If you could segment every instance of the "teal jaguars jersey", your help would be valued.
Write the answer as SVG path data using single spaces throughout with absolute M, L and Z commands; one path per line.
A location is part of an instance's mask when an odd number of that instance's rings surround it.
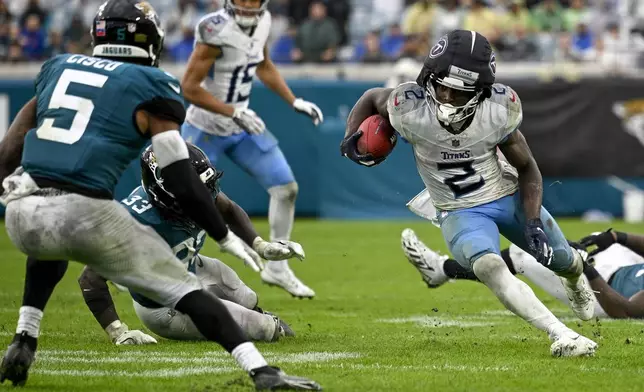
M 206 237 L 206 232 L 197 226 L 182 222 L 175 221 L 162 217 L 159 210 L 149 201 L 147 193 L 142 187 L 138 187 L 125 199 L 120 202 L 126 207 L 133 217 L 143 224 L 152 227 L 168 244 L 176 255 L 178 259 L 184 263 L 190 272 L 195 272 L 195 260 L 194 256 L 198 254 L 204 244 Z M 131 292 L 133 299 L 143 306 L 150 308 L 157 308 L 162 306 L 136 293 Z
M 612 276 L 610 279 L 610 286 L 616 291 L 624 297 L 629 298 L 638 292 L 644 290 L 644 264 L 637 264 L 619 268 Z
M 158 68 L 119 62 L 80 55 L 63 54 L 44 62 L 35 82 L 37 102 L 37 126 L 26 134 L 21 166 L 37 181 L 59 184 L 65 189 L 79 189 L 91 194 L 111 196 L 117 182 L 128 165 L 138 156 L 148 139 L 138 131 L 134 118 L 134 113 L 140 105 L 161 99 L 177 101 L 184 104 L 178 80 Z

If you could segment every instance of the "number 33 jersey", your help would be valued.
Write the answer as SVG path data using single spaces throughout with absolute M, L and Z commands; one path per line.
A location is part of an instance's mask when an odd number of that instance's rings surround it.
M 497 152 L 497 145 L 505 141 L 510 134 L 518 128 L 522 120 L 521 104 L 517 95 L 511 88 L 501 84 L 495 84 L 492 88 L 492 96 L 479 104 L 471 124 L 462 133 L 455 135 L 444 129 L 430 109 L 423 88 L 414 83 L 404 83 L 395 88 L 390 95 L 387 105 L 391 125 L 412 145 L 418 171 L 433 200 L 434 205 L 440 210 L 452 210 L 472 207 L 493 201 L 518 191 L 518 178 L 516 170 L 506 162 L 499 159 Z
M 247 108 L 257 66 L 264 60 L 264 49 L 270 32 L 271 16 L 268 11 L 264 12 L 257 26 L 247 32 L 241 29 L 230 14 L 225 9 L 207 15 L 201 19 L 196 28 L 195 35 L 195 42 L 215 47 L 221 51 L 221 55 L 217 58 L 201 86 L 222 102 L 237 108 Z M 220 136 L 227 136 L 240 133 L 244 131 L 229 117 L 211 112 L 191 104 L 187 112 L 187 122 L 206 132 Z

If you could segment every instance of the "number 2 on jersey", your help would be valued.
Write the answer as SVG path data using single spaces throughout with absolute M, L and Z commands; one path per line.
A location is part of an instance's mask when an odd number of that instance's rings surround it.
M 441 162 L 437 164 L 438 171 L 444 171 L 448 170 L 461 169 L 463 173 L 454 175 L 445 179 L 444 182 L 452 191 L 456 199 L 481 188 L 486 182 L 480 174 L 477 182 L 464 184 L 466 181 L 477 174 L 473 167 L 473 160 L 469 161 L 459 162 Z
M 53 126 L 55 118 L 45 118 L 36 132 L 38 138 L 66 144 L 74 144 L 82 137 L 89 123 L 94 107 L 92 100 L 68 94 L 67 92 L 68 88 L 71 83 L 77 83 L 101 89 L 109 77 L 95 73 L 71 69 L 65 69 L 59 77 L 48 105 L 48 109 L 67 109 L 75 111 L 71 125 L 69 129 L 61 128 Z

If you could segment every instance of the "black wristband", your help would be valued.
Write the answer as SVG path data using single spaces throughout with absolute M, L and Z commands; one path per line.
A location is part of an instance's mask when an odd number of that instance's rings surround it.
M 616 241 L 616 243 L 623 245 L 625 245 L 627 240 L 627 234 L 623 232 L 621 232 L 615 231 Z
M 591 265 L 587 263 L 584 263 L 584 268 L 583 272 L 584 274 L 588 279 L 590 281 L 600 276 L 599 272 Z

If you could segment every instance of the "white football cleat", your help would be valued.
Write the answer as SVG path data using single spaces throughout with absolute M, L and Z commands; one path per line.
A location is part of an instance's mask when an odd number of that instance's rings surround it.
M 288 266 L 276 268 L 274 265 L 270 265 L 274 262 L 269 262 L 261 272 L 260 275 L 263 282 L 271 286 L 278 286 L 289 292 L 292 296 L 300 298 L 307 298 L 311 299 L 315 296 L 315 292 L 296 277 L 293 272 Z
M 573 311 L 578 318 L 585 321 L 592 319 L 594 315 L 595 303 L 594 305 L 595 298 L 592 290 L 587 280 L 582 276 L 575 278 L 576 282 L 575 282 L 570 279 L 561 277 L 562 283 L 568 297 L 570 306 Z
M 429 288 L 435 288 L 440 286 L 449 280 L 448 276 L 444 273 L 443 266 L 449 256 L 441 255 L 427 247 L 423 242 L 419 240 L 415 233 L 412 229 L 407 228 L 402 231 L 401 238 L 401 243 L 403 251 L 408 260 L 419 272 Z
M 555 338 L 551 346 L 551 355 L 554 357 L 570 357 L 593 356 L 598 345 L 593 341 L 571 330 L 556 338 Z

